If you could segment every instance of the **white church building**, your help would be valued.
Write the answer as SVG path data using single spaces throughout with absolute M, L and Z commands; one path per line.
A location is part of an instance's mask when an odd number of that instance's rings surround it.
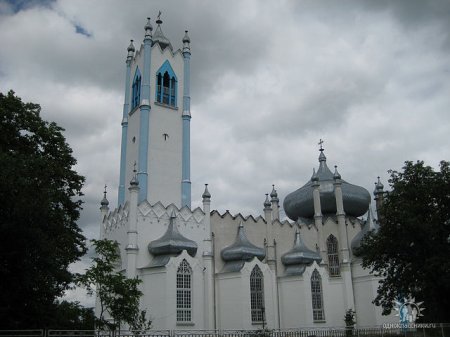
M 121 268 L 128 278 L 139 277 L 142 281 L 141 307 L 149 312 L 155 329 L 185 330 L 190 329 L 260 329 L 264 326 L 273 329 L 304 327 L 344 327 L 344 314 L 349 309 L 356 310 L 357 326 L 372 326 L 395 321 L 397 317 L 381 315 L 381 309 L 372 304 L 380 280 L 361 268 L 361 261 L 353 252 L 366 232 L 378 226 L 369 209 L 371 197 L 367 189 L 345 182 L 335 168 L 333 173 L 327 165 L 324 149 L 320 146 L 318 167 L 311 178 L 305 177 L 305 185 L 286 196 L 281 205 L 275 186 L 262 204 L 264 212 L 258 216 L 224 213 L 213 210 L 207 184 L 202 197 L 202 207 L 191 209 L 190 152 L 190 39 L 186 30 L 181 49 L 175 49 L 162 32 L 159 16 L 154 31 L 149 19 L 146 25 L 143 43 L 137 51 L 131 42 L 126 60 L 125 100 L 123 108 L 120 177 L 117 209 L 111 210 L 105 195 L 101 203 L 102 220 L 101 237 L 120 242 Z M 378 182 L 374 191 L 377 204 L 382 202 L 383 186 Z M 280 219 L 281 206 L 289 219 Z

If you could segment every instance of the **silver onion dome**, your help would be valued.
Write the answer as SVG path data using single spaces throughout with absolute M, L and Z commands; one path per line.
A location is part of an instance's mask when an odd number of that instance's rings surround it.
M 265 250 L 252 244 L 248 239 L 245 232 L 242 221 L 239 226 L 235 242 L 231 245 L 224 248 L 221 252 L 221 258 L 225 261 L 224 272 L 239 271 L 243 267 L 244 263 L 250 261 L 255 257 L 262 261 L 265 257 Z
M 185 249 L 190 256 L 195 256 L 197 249 L 197 244 L 193 241 L 186 238 L 179 232 L 177 227 L 174 222 L 176 218 L 175 212 L 173 210 L 172 212 L 167 230 L 163 236 L 158 239 L 153 241 L 148 245 L 148 249 L 151 254 L 155 257 L 157 262 L 166 262 L 162 264 L 167 263 L 170 257 L 179 255 Z
M 134 53 L 135 51 L 135 46 L 134 48 L 133 40 L 130 40 L 130 44 L 127 49 L 128 52 L 130 52 Z
M 310 265 L 315 261 L 319 263 L 322 259 L 318 253 L 311 250 L 305 245 L 301 237 L 299 230 L 297 230 L 295 234 L 295 238 L 294 245 L 292 249 L 286 253 L 282 255 L 281 260 L 283 264 L 286 268 L 286 274 L 291 275 L 302 275 L 306 267 Z
M 190 43 L 190 37 L 188 36 L 188 32 L 189 31 L 185 30 L 185 34 L 182 40 L 183 43 Z
M 314 214 L 313 192 L 314 184 L 319 184 L 321 207 L 322 214 L 336 214 L 336 202 L 334 190 L 334 184 L 335 178 L 340 179 L 340 173 L 333 174 L 328 167 L 326 163 L 326 157 L 323 152 L 323 149 L 320 149 L 319 162 L 319 169 L 313 173 L 311 180 L 302 187 L 291 193 L 284 199 L 283 205 L 287 216 L 294 221 L 299 218 L 312 218 Z M 342 190 L 344 210 L 347 215 L 356 217 L 364 215 L 367 211 L 370 201 L 370 195 L 368 191 L 362 187 L 351 184 L 341 179 L 342 185 Z
M 107 187 L 105 184 L 103 195 L 103 199 L 101 201 L 101 206 L 107 207 L 109 205 L 109 201 L 107 199 L 107 193 L 106 189 Z

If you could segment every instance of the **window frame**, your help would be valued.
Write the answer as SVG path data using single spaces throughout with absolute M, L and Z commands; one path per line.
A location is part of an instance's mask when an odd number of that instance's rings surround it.
M 193 312 L 192 308 L 193 298 L 192 288 L 193 280 L 193 274 L 192 269 L 189 263 L 184 258 L 179 265 L 176 274 L 176 323 L 191 323 L 193 320 Z
M 140 103 L 141 90 L 142 78 L 139 68 L 140 67 L 136 67 L 135 74 L 133 78 L 132 87 L 131 103 L 131 107 L 130 111 L 134 110 L 135 108 L 139 107 Z
M 341 276 L 340 267 L 339 252 L 338 247 L 338 241 L 336 237 L 332 234 L 331 233 L 328 237 L 326 242 L 327 246 L 328 268 L 330 277 L 339 277 Z
M 155 102 L 162 105 L 174 108 L 177 108 L 177 101 L 178 81 L 177 77 L 170 64 L 168 60 L 166 60 L 156 73 L 155 98 Z
M 311 287 L 312 312 L 313 318 L 313 322 L 321 322 L 325 321 L 324 309 L 323 300 L 323 294 L 322 279 L 320 274 L 317 269 L 313 269 L 315 270 L 312 272 L 310 281 Z
M 265 319 L 265 315 L 264 288 L 264 276 L 261 270 L 258 265 L 255 265 L 250 275 L 250 296 L 251 318 L 252 324 L 263 323 Z

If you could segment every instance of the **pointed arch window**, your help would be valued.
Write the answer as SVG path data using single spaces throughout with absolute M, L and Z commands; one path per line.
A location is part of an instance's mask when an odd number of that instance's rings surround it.
M 323 321 L 325 320 L 323 304 L 323 297 L 321 277 L 316 268 L 311 275 L 311 291 L 312 299 L 313 321 Z
M 132 87 L 132 93 L 131 110 L 139 106 L 140 102 L 141 86 L 141 75 L 139 69 L 140 68 L 136 68 L 135 76 L 134 77 Z
M 330 235 L 327 240 L 327 246 L 328 264 L 329 272 L 330 276 L 335 277 L 340 276 L 340 265 L 338 251 L 338 243 L 337 238 L 332 235 Z
M 156 101 L 159 103 L 171 106 L 176 108 L 177 100 L 177 78 L 169 62 L 166 60 L 156 74 Z
M 250 276 L 250 287 L 251 309 L 251 318 L 253 323 L 263 322 L 264 318 L 264 293 L 263 274 L 259 267 L 256 265 L 253 269 Z
M 184 258 L 177 269 L 176 280 L 176 314 L 177 322 L 192 322 L 192 269 L 187 261 Z

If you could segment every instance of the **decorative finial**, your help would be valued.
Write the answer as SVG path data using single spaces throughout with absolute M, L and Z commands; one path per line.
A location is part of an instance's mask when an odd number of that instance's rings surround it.
M 335 167 L 335 171 L 333 177 L 335 180 L 341 179 L 341 175 L 339 173 L 337 169 L 337 165 L 333 166 Z
M 139 184 L 137 177 L 136 162 L 136 161 L 134 162 L 133 175 L 131 182 L 130 180 L 130 185 L 134 186 L 138 186 Z
M 311 181 L 316 182 L 319 180 L 318 176 L 316 172 L 315 168 L 313 168 L 313 174 L 311 178 Z
M 130 44 L 127 49 L 128 52 L 135 52 L 135 48 L 133 44 L 133 41 L 135 40 L 131 39 L 130 42 Z
M 190 39 L 188 35 L 188 30 L 185 30 L 185 34 L 182 40 L 183 43 L 190 43 Z
M 324 149 L 323 148 L 323 144 L 324 142 L 321 138 L 318 143 L 319 147 L 319 151 L 323 151 Z
M 160 10 L 159 13 L 158 13 L 156 22 L 159 26 L 162 22 L 162 21 L 160 17 L 162 13 Z
M 268 193 L 264 194 L 266 195 L 266 198 L 264 203 L 264 207 L 266 208 L 270 208 L 271 206 L 271 204 L 268 197 L 269 194 Z
M 107 185 L 105 184 L 104 188 L 104 192 L 103 192 L 104 194 L 103 199 L 101 201 L 101 206 L 107 206 L 109 205 L 109 201 L 108 201 L 106 196 L 107 194 Z
M 383 193 L 384 185 L 381 183 L 379 175 L 377 178 L 377 182 L 375 182 L 375 186 L 374 195 L 383 194 L 384 192 Z
M 272 191 L 270 194 L 271 200 L 274 201 L 278 202 L 279 201 L 277 192 L 275 188 L 275 186 L 273 183 L 272 188 L 273 186 Z
M 152 24 L 151 26 L 151 21 L 150 17 L 147 17 L 147 22 L 144 28 L 146 32 L 146 36 L 149 35 L 151 36 L 151 32 L 153 29 Z
M 208 184 L 205 184 L 205 189 L 203 194 L 202 195 L 203 201 L 207 201 L 204 199 L 210 199 L 211 197 L 211 195 L 209 191 L 208 190 Z

